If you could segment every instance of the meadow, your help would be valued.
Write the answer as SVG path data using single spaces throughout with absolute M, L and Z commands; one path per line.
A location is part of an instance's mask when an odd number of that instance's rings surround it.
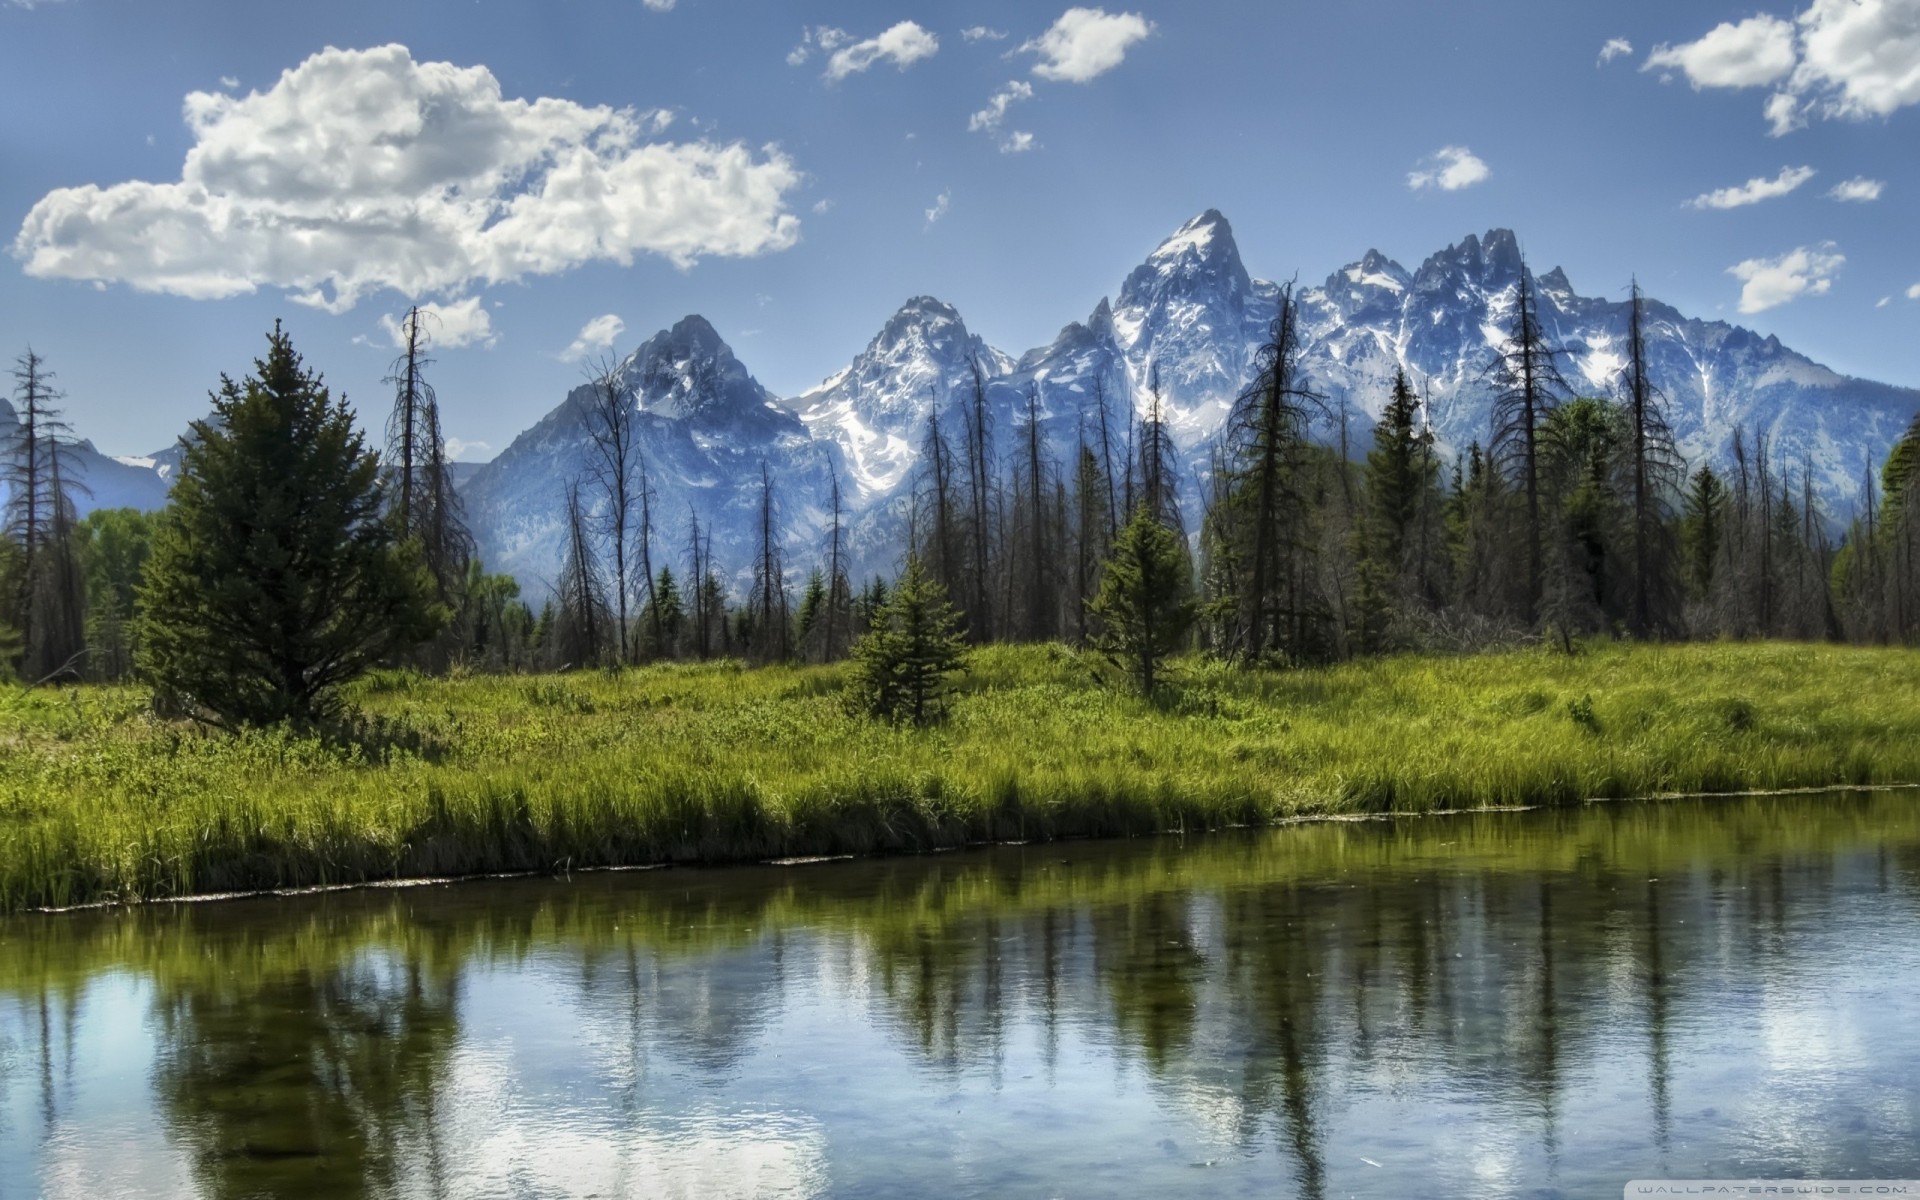
M 1404 656 L 1287 672 L 1245 672 L 1193 658 L 1177 665 L 1169 692 L 1152 704 L 1111 685 L 1092 658 L 1063 647 L 989 647 L 973 654 L 945 722 L 924 730 L 876 723 L 850 710 L 844 666 L 747 668 L 735 663 L 662 665 L 613 674 L 432 678 L 389 671 L 356 685 L 354 724 L 324 737 L 278 729 L 229 736 L 158 718 L 138 687 L 0 692 L 0 910 L 406 878 L 943 849 L 982 841 L 1144 835 L 1345 814 L 1578 803 L 1582 800 L 1920 782 L 1920 652 L 1906 649 L 1726 643 L 1670 646 L 1597 644 L 1572 657 L 1538 649 L 1456 657 Z

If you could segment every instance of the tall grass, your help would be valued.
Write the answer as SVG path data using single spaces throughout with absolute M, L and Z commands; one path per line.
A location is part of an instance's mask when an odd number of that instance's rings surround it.
M 946 726 L 920 731 L 873 723 L 848 711 L 840 668 L 657 667 L 611 676 L 434 680 L 396 673 L 368 680 L 357 695 L 364 717 L 350 737 L 322 740 L 274 730 L 229 738 L 155 720 L 136 689 L 12 693 L 0 703 L 0 909 L 444 874 L 929 849 L 982 840 L 1137 834 L 1269 822 L 1299 815 L 1572 802 L 1590 798 L 1920 781 L 1920 654 L 1909 650 L 1727 644 L 1598 648 L 1574 658 L 1539 652 L 1385 659 L 1292 673 L 1244 673 L 1195 660 L 1181 665 L 1171 697 L 1153 705 L 1098 684 L 1086 660 L 1058 646 L 979 651 Z

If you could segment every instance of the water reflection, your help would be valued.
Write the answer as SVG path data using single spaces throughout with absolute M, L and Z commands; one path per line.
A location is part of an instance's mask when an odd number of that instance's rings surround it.
M 1326 825 L 1192 841 L 1016 847 L 975 854 L 786 870 L 680 871 L 18 919 L 0 923 L 0 1191 L 76 1195 L 884 1195 L 934 1188 L 985 1195 L 1613 1194 L 1634 1175 L 1920 1175 L 1920 796 L 1885 793 Z

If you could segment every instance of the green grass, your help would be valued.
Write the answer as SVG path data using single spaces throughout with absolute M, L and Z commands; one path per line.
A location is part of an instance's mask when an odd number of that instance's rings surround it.
M 153 719 L 137 689 L 15 692 L 0 700 L 0 909 L 413 876 L 928 849 L 973 841 L 1189 830 L 1318 814 L 1576 802 L 1589 798 L 1920 781 L 1920 651 L 1809 646 L 1723 645 L 1597 648 L 1572 659 L 1539 651 L 1452 658 L 1402 657 L 1292 673 L 1242 673 L 1195 660 L 1179 668 L 1174 698 L 1157 707 L 1097 685 L 1087 661 L 1062 648 L 994 648 L 977 654 L 948 724 L 925 732 L 875 724 L 846 712 L 842 668 L 744 670 L 732 665 L 658 667 L 609 676 L 435 680 L 383 674 L 358 690 L 364 728 L 352 746 L 268 731 L 232 739 Z

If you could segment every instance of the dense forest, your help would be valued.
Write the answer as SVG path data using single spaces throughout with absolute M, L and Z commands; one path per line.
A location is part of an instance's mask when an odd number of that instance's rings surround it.
M 1280 667 L 1409 650 L 1462 650 L 1538 639 L 1573 653 L 1580 638 L 1775 638 L 1909 644 L 1920 637 L 1920 513 L 1907 501 L 1920 466 L 1920 417 L 1880 464 L 1862 454 L 1866 500 L 1850 515 L 1823 511 L 1809 464 L 1776 461 L 1764 433 L 1735 432 L 1725 470 L 1681 461 L 1644 357 L 1637 287 L 1625 366 L 1611 396 L 1578 395 L 1565 381 L 1524 272 L 1505 336 L 1483 376 L 1497 403 L 1487 437 L 1447 462 L 1434 443 L 1417 383 L 1400 373 L 1365 446 L 1300 373 L 1298 319 L 1290 291 L 1221 437 L 1183 458 L 1163 421 L 1157 376 L 1143 397 L 1086 396 L 1070 461 L 1060 462 L 1041 431 L 1041 396 L 1031 390 L 1009 429 L 996 429 L 978 368 L 969 401 L 928 417 L 894 578 L 853 579 L 839 486 L 818 500 L 832 519 L 810 562 L 789 562 L 779 480 L 765 468 L 757 479 L 757 547 L 749 563 L 717 562 L 699 512 L 660 512 L 637 441 L 637 408 L 610 362 L 593 367 L 588 468 L 567 490 L 564 569 L 541 596 L 477 561 L 446 458 L 426 333 L 417 310 L 405 323 L 383 446 L 368 447 L 344 401 L 334 401 L 276 326 L 268 356 L 241 385 L 223 378 L 212 420 L 194 425 L 169 509 L 76 512 L 83 493 L 53 371 L 30 349 L 13 368 L 17 430 L 0 452 L 7 513 L 0 549 L 0 667 L 26 683 L 146 677 L 192 712 L 216 679 L 252 673 L 257 689 L 311 698 L 230 709 L 240 722 L 317 714 L 330 687 L 371 665 L 404 665 L 435 673 L 549 671 L 728 656 L 758 663 L 920 657 L 934 678 L 956 666 L 962 643 L 1063 641 L 1097 650 L 1145 692 L 1156 688 L 1162 659 L 1192 649 L 1245 665 Z M 285 632 L 281 645 L 239 648 L 269 608 Z M 894 711 L 899 689 L 868 672 L 878 708 Z

